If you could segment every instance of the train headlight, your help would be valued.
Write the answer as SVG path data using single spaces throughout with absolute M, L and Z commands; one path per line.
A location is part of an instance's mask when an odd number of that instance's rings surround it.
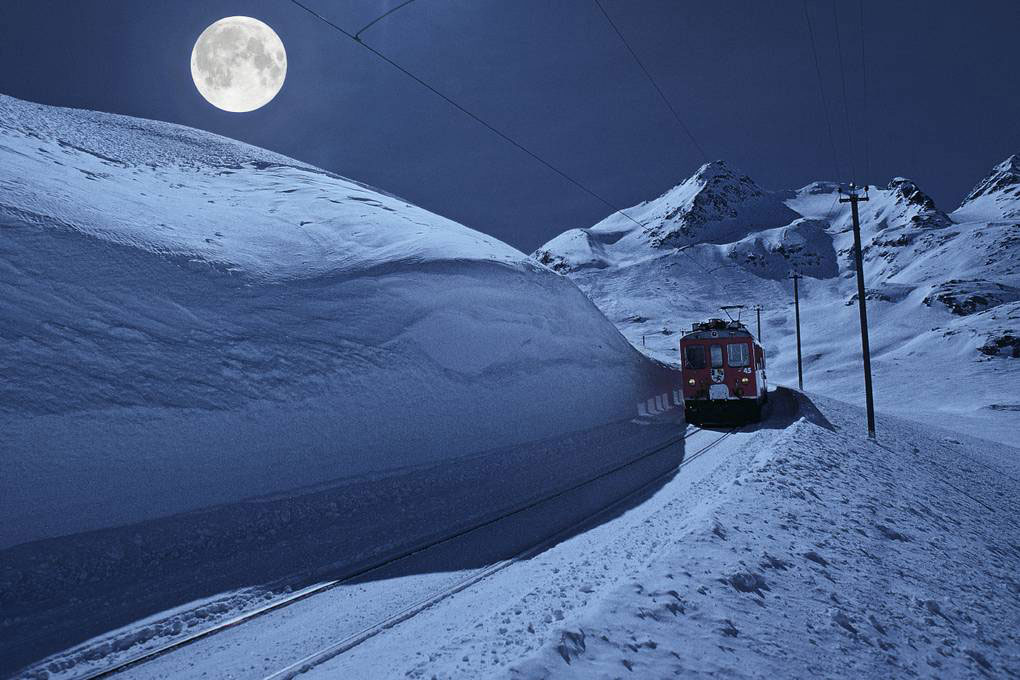
M 687 380 L 688 384 L 693 386 L 694 384 L 695 386 L 696 382 L 694 378 L 691 378 Z
M 741 379 L 741 383 L 746 384 L 750 381 L 749 380 L 747 377 L 742 377 Z

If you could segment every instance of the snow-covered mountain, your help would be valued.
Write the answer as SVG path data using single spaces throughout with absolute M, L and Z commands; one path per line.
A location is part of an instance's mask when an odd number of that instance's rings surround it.
M 665 390 L 653 386 L 663 373 L 638 353 L 575 287 L 502 242 L 357 182 L 245 144 L 182 126 L 94 112 L 54 108 L 0 96 L 0 452 L 5 474 L 0 477 L 0 546 L 152 517 L 343 477 L 432 461 L 635 416 L 635 403 Z
M 772 379 L 791 383 L 796 376 L 791 273 L 806 275 L 801 285 L 806 387 L 858 402 L 863 400 L 850 208 L 840 202 L 837 184 L 819 181 L 795 191 L 768 191 L 722 162 L 712 162 L 660 197 L 617 213 L 588 229 L 572 229 L 555 238 L 532 254 L 538 261 L 575 281 L 638 348 L 664 361 L 676 363 L 678 333 L 727 304 L 763 304 L 762 335 L 770 354 Z M 1020 159 L 1013 155 L 980 181 L 957 210 L 946 214 L 911 180 L 896 177 L 884 187 L 869 186 L 869 201 L 860 204 L 866 281 L 878 407 L 937 422 L 951 414 L 962 427 L 983 435 L 1012 439 L 1020 404 L 1012 387 L 1020 373 L 1020 169 Z M 754 330 L 755 318 L 748 309 L 744 316 Z

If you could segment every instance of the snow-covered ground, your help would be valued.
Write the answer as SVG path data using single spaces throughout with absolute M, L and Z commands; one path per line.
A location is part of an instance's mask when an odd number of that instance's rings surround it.
M 752 303 L 762 304 L 762 336 L 769 355 L 771 381 L 796 382 L 796 350 L 791 272 L 804 274 L 800 287 L 806 388 L 856 403 L 864 401 L 849 205 L 838 203 L 837 185 L 819 181 L 795 191 L 768 191 L 722 162 L 713 162 L 658 198 L 624 210 L 643 227 L 616 213 L 590 228 L 567 231 L 535 252 L 537 260 L 573 279 L 636 346 L 659 360 L 677 363 L 677 338 L 692 322 L 719 315 L 721 304 L 746 304 L 743 320 L 756 332 Z M 943 213 L 912 181 L 896 177 L 884 187 L 870 186 L 868 203 L 860 203 L 876 401 L 879 409 L 1015 445 L 1020 427 L 1020 403 L 1014 389 L 1020 374 L 1020 157 L 1014 155 L 993 168 L 955 212 Z
M 679 674 L 748 677 L 987 677 L 1020 675 L 1020 527 L 1017 522 L 1020 450 L 1016 449 L 1020 295 L 1020 161 L 1006 160 L 951 214 L 942 213 L 908 179 L 873 188 L 863 210 L 879 416 L 877 443 L 863 436 L 858 353 L 848 226 L 831 183 L 772 193 L 716 162 L 667 194 L 628 211 L 645 229 L 619 216 L 553 240 L 532 259 L 489 237 L 348 179 L 214 135 L 165 123 L 40 106 L 0 96 L 0 466 L 0 675 L 31 665 L 24 677 L 75 678 L 288 596 L 290 590 L 328 581 L 474 526 L 475 530 L 128 670 L 126 678 L 266 677 L 342 640 L 357 643 L 308 670 L 311 677 L 664 677 Z M 679 331 L 727 302 L 761 302 L 771 384 L 795 375 L 787 275 L 800 270 L 808 387 L 830 396 L 779 390 L 767 421 L 730 433 L 684 426 L 671 372 L 638 351 L 671 363 Z M 539 552 L 519 552 L 552 535 Z
M 221 592 L 217 587 L 259 586 L 290 563 L 276 533 L 292 519 L 351 504 L 350 484 L 499 450 L 578 436 L 635 418 L 641 405 L 672 390 L 671 374 L 633 349 L 576 287 L 503 243 L 370 187 L 263 150 L 182 126 L 107 114 L 42 106 L 0 96 L 0 477 L 0 671 L 156 611 Z M 632 433 L 620 431 L 617 450 L 604 450 L 544 478 L 559 485 L 632 450 Z M 232 547 L 251 557 L 247 573 L 237 560 L 221 570 L 197 567 L 223 559 Z M 356 562 L 351 542 L 340 542 L 331 562 Z M 304 505 L 299 500 L 320 489 L 333 489 L 334 498 Z M 412 498 L 393 510 L 382 523 L 415 509 Z M 463 519 L 487 509 L 477 503 L 458 509 Z M 250 507 L 272 497 L 272 518 Z M 488 504 L 514 500 L 496 492 Z
M 1016 523 L 1020 451 L 889 416 L 879 416 L 882 437 L 875 443 L 863 435 L 863 409 L 822 397 L 782 391 L 773 394 L 774 411 L 764 423 L 735 432 L 689 429 L 679 470 L 625 505 L 570 533 L 542 552 L 507 564 L 482 580 L 473 580 L 525 545 L 531 531 L 547 531 L 578 503 L 574 497 L 450 546 L 446 552 L 328 591 L 129 670 L 129 678 L 265 678 L 343 640 L 358 643 L 309 670 L 303 677 L 521 678 L 718 677 L 1010 677 L 1020 673 L 1020 528 Z M 596 493 L 595 505 L 614 497 L 607 487 Z
M 786 677 L 951 678 L 1020 676 L 1020 502 L 1020 451 L 891 417 L 879 417 L 882 435 L 876 443 L 862 436 L 863 418 L 860 408 L 814 396 L 819 412 L 808 413 L 769 441 L 734 450 L 709 487 L 693 501 L 676 528 L 641 569 L 622 578 L 612 592 L 570 618 L 545 637 L 541 651 L 513 665 L 510 677 L 547 678 L 723 676 L 739 678 Z

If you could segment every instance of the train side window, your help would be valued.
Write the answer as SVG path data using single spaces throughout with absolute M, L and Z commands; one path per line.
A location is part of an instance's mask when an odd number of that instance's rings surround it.
M 690 345 L 685 348 L 685 363 L 687 368 L 696 369 L 702 369 L 706 368 L 705 349 L 703 345 Z
M 712 368 L 721 368 L 723 365 L 723 356 L 722 347 L 719 345 L 710 345 L 711 365 Z
M 744 367 L 749 366 L 749 349 L 747 344 L 743 343 L 736 343 L 727 345 L 727 362 L 730 367 Z

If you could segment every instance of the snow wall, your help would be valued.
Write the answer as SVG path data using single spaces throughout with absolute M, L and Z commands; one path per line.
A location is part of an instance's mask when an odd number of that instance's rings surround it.
M 571 282 L 539 266 L 505 244 L 369 187 L 263 150 L 190 128 L 120 116 L 42 106 L 0 96 L 0 375 L 0 518 L 0 547 L 134 522 L 356 476 L 373 475 L 634 418 L 638 403 L 673 389 L 673 375 L 638 354 Z

